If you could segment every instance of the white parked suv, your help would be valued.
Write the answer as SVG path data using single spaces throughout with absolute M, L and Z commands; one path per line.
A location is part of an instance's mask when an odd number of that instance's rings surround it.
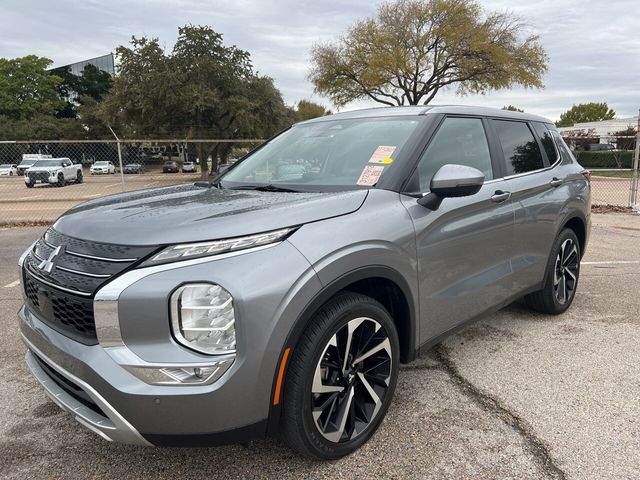
M 24 178 L 27 187 L 31 188 L 38 183 L 53 184 L 61 187 L 70 182 L 82 183 L 83 177 L 82 166 L 79 164 L 75 164 L 68 158 L 52 158 L 50 159 L 44 159 L 36 161 L 26 172 Z
M 90 171 L 90 175 L 99 174 L 115 174 L 115 168 L 114 164 L 108 161 L 97 161 L 91 166 Z
M 0 167 L 0 176 L 10 176 L 17 175 L 17 166 L 14 164 L 1 164 Z

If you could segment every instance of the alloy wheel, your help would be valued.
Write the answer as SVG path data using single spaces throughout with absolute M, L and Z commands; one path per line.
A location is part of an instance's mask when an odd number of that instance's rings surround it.
M 555 261 L 553 289 L 557 302 L 563 305 L 570 301 L 576 289 L 579 267 L 579 258 L 577 245 L 570 238 L 565 240 L 562 244 Z
M 351 320 L 334 334 L 326 345 L 315 370 L 311 392 L 312 416 L 318 430 L 326 440 L 336 443 L 345 442 L 353 439 L 364 432 L 377 416 L 382 406 L 389 387 L 392 369 L 392 353 L 390 341 L 384 328 L 376 320 L 366 317 L 360 317 Z

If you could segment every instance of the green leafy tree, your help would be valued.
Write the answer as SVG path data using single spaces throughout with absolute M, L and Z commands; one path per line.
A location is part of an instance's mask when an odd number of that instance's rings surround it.
M 556 123 L 556 127 L 570 127 L 577 123 L 600 121 L 613 119 L 617 113 L 608 107 L 607 103 L 590 102 L 582 104 L 574 105 L 567 111 L 560 115 L 560 119 Z
M 69 66 L 61 67 L 51 70 L 51 74 L 55 75 L 63 79 L 58 86 L 58 91 L 60 99 L 63 103 L 62 107 L 56 109 L 55 115 L 59 118 L 77 118 L 79 113 L 78 107 L 87 101 L 92 100 L 99 102 L 107 93 L 111 87 L 112 79 L 111 75 L 107 72 L 101 70 L 92 64 L 87 64 L 80 75 L 73 74 Z
M 547 57 L 536 35 L 525 36 L 523 21 L 509 13 L 485 12 L 477 0 L 397 0 L 380 5 L 376 17 L 360 20 L 335 42 L 315 45 L 312 50 L 312 68 L 310 76 L 316 92 L 327 96 L 339 107 L 355 100 L 368 99 L 387 105 L 428 104 L 443 89 L 452 88 L 459 94 L 479 93 L 516 86 L 543 88 L 542 77 L 547 69 Z
M 209 27 L 188 25 L 178 29 L 178 38 L 172 51 L 168 54 L 161 48 L 158 39 L 132 38 L 130 47 L 120 46 L 116 51 L 119 61 L 118 73 L 108 94 L 102 103 L 100 116 L 123 135 L 154 138 L 172 136 L 183 138 L 240 138 L 244 136 L 264 137 L 273 134 L 290 121 L 290 114 L 271 78 L 258 75 L 253 70 L 249 53 L 234 46 L 225 46 L 222 35 Z M 202 160 L 211 157 L 213 171 L 228 154 L 234 143 L 205 145 L 199 142 L 197 156 Z M 203 168 L 203 177 L 208 172 Z
M 313 102 L 306 100 L 300 100 L 295 107 L 294 116 L 295 121 L 298 122 L 323 116 L 327 115 L 331 115 L 332 112 L 323 106 Z
M 39 115 L 52 115 L 56 108 L 61 107 L 61 102 L 58 97 L 57 87 L 61 81 L 60 77 L 48 73 L 46 69 L 52 63 L 50 59 L 33 55 L 12 59 L 0 58 L 0 114 L 11 120 L 27 120 Z
M 502 106 L 502 110 L 510 111 L 519 112 L 523 113 L 525 111 L 512 105 Z

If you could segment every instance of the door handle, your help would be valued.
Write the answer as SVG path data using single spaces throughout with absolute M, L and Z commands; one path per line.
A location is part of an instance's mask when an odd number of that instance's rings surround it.
M 492 201 L 496 203 L 500 203 L 505 201 L 509 199 L 511 195 L 511 192 L 506 192 L 501 190 L 497 190 L 491 198 L 491 202 Z
M 558 177 L 553 177 L 551 181 L 548 183 L 553 187 L 557 187 L 561 185 L 562 185 L 563 181 L 562 180 L 557 178 Z

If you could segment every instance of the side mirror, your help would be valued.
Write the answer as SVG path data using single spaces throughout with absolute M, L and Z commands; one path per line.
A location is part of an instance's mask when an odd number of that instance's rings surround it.
M 432 210 L 436 210 L 440 205 L 444 198 L 455 197 L 461 197 L 473 195 L 479 191 L 483 184 L 485 177 L 483 173 L 475 168 L 467 166 L 455 164 L 446 164 L 437 171 L 431 180 L 430 185 L 430 193 L 418 199 L 418 203 L 423 206 Z

